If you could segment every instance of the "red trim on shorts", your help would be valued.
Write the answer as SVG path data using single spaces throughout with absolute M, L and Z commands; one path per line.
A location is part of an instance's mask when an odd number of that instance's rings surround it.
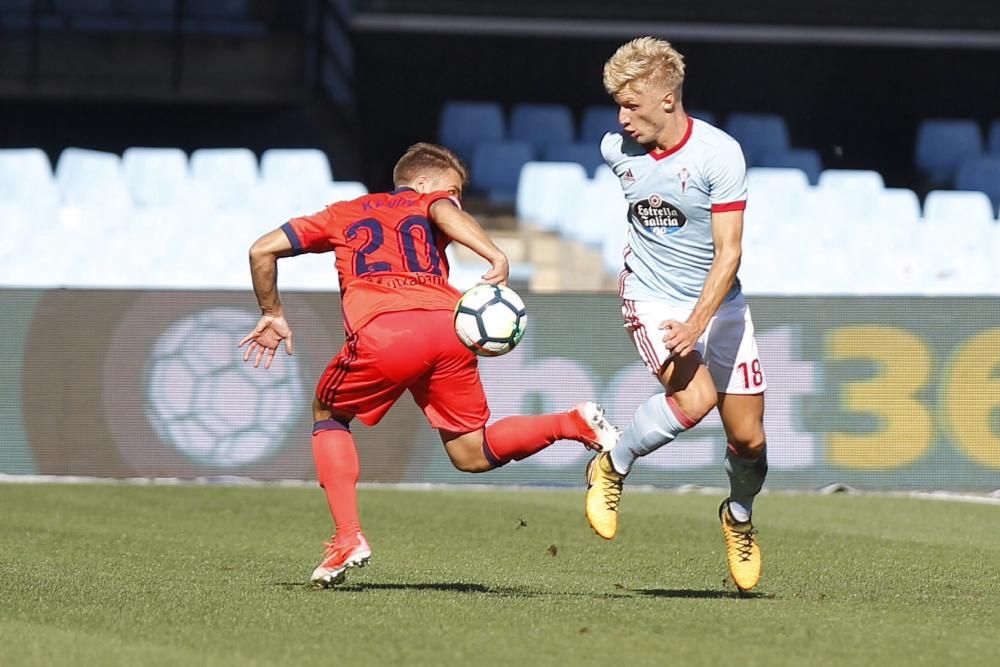
M 317 393 L 318 398 L 328 407 L 334 407 L 335 395 L 339 386 L 347 376 L 350 369 L 350 364 L 357 359 L 357 350 L 358 334 L 351 334 L 347 340 L 348 354 L 346 358 L 340 360 L 337 371 L 331 374 L 327 381 Z
M 633 330 L 633 335 L 637 348 L 648 368 L 662 370 L 655 352 L 655 347 L 646 332 L 646 329 L 637 315 L 635 309 L 634 300 L 623 300 L 626 310 L 626 321 Z
M 691 136 L 693 128 L 693 117 L 687 116 L 687 126 L 684 135 L 678 144 L 666 150 L 660 150 L 655 147 L 649 150 L 647 154 L 655 160 L 660 160 L 676 153 L 684 147 Z
M 746 200 L 740 201 L 714 204 L 711 207 L 711 212 L 719 212 L 742 211 L 746 209 Z
M 669 395 L 665 397 L 667 405 L 684 429 L 690 429 L 698 423 L 685 414 L 681 409 L 672 395 Z

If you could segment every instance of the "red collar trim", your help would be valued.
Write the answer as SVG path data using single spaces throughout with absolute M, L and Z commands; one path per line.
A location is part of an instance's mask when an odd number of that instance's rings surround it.
M 661 150 L 654 147 L 646 153 L 655 160 L 660 160 L 670 156 L 681 150 L 686 144 L 690 138 L 693 128 L 693 118 L 688 115 L 686 130 L 680 142 L 668 150 Z

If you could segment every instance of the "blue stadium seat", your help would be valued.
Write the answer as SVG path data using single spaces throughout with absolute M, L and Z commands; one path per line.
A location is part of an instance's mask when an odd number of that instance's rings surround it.
M 822 162 L 818 152 L 812 149 L 792 148 L 764 152 L 756 166 L 774 168 L 790 168 L 802 170 L 807 176 L 810 183 L 815 185 L 818 181 L 822 168 Z
M 770 151 L 783 150 L 790 148 L 789 135 L 786 123 L 782 116 L 775 114 L 735 112 L 729 116 L 725 125 L 725 131 L 733 137 L 740 143 L 747 161 L 747 166 L 762 166 L 761 161 L 762 156 Z
M 714 126 L 718 126 L 716 116 L 710 111 L 698 109 L 693 109 L 686 112 L 692 117 L 703 121 Z
M 621 130 L 621 125 L 618 120 L 619 107 L 608 105 L 593 105 L 585 108 L 582 115 L 580 134 L 580 140 L 586 142 L 595 142 L 599 144 L 606 132 L 615 132 Z
M 983 151 L 983 140 L 979 126 L 975 121 L 966 119 L 925 119 L 918 127 L 915 151 L 916 166 L 934 185 L 951 185 L 958 166 L 963 159 L 980 155 Z
M 513 204 L 516 198 L 517 186 L 521 168 L 536 156 L 530 143 L 517 141 L 493 142 L 476 144 L 471 165 L 471 185 L 473 190 L 485 194 L 491 202 L 499 204 Z
M 567 106 L 551 104 L 535 104 L 521 103 L 514 106 L 511 113 L 510 126 L 510 138 L 515 141 L 523 141 L 532 145 L 539 152 L 547 145 L 557 143 L 570 143 L 574 141 L 574 124 L 571 112 Z
M 1000 120 L 995 120 L 990 124 L 988 140 L 988 149 L 991 154 L 1000 154 Z
M 977 191 L 986 193 L 990 198 L 995 209 L 1000 203 L 1000 154 L 965 159 L 960 163 L 955 180 L 955 187 L 960 190 Z
M 593 175 L 598 167 L 604 164 L 604 160 L 601 154 L 599 142 L 553 143 L 543 148 L 542 155 L 543 160 L 553 162 L 574 162 L 583 166 L 587 173 Z
M 437 134 L 439 143 L 453 150 L 465 161 L 471 161 L 476 142 L 503 142 L 506 138 L 506 127 L 502 108 L 499 103 L 491 102 L 461 101 L 445 101 L 440 113 Z

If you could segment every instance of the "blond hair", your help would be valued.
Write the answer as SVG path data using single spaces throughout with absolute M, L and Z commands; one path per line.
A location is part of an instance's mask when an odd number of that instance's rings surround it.
M 603 83 L 609 94 L 614 95 L 626 87 L 653 88 L 680 91 L 683 82 L 685 69 L 683 56 L 666 41 L 648 36 L 633 39 L 621 46 L 605 64 L 603 74 Z
M 421 142 L 410 146 L 404 154 L 397 162 L 393 171 L 393 181 L 397 187 L 405 183 L 410 183 L 420 176 L 422 172 L 433 171 L 444 171 L 448 169 L 454 169 L 459 175 L 464 186 L 468 180 L 468 169 L 458 156 L 449 149 L 439 145 Z

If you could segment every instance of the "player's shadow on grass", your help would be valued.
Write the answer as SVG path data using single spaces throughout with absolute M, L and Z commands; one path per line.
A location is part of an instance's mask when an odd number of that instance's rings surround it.
M 654 597 L 697 599 L 752 599 L 773 598 L 774 594 L 767 594 L 753 591 L 747 592 L 741 592 L 729 590 L 685 589 L 628 589 L 633 593 Z
M 542 594 L 526 588 L 495 586 L 490 586 L 474 583 L 442 582 L 425 582 L 403 583 L 381 582 L 356 582 L 334 586 L 328 590 L 346 592 L 389 591 L 397 590 L 402 591 L 429 591 L 455 593 L 469 593 L 491 595 L 503 597 L 536 597 Z M 310 585 L 301 583 L 279 582 L 274 585 L 290 590 L 306 588 L 313 589 Z

